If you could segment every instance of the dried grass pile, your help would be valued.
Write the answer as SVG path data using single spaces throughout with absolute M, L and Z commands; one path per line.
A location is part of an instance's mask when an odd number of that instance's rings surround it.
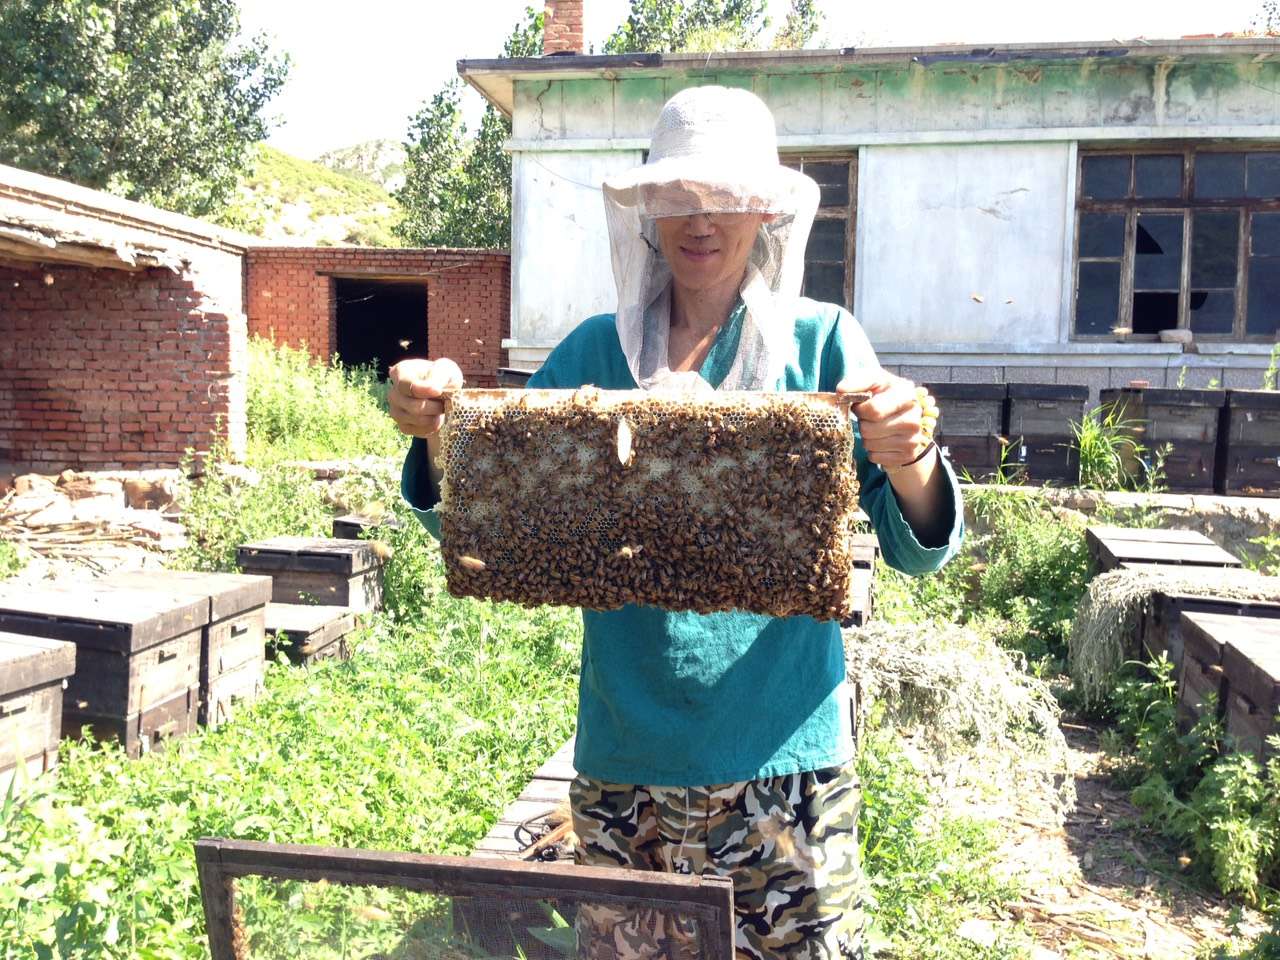
M 1204 567 L 1170 567 L 1164 568 L 1118 569 L 1101 574 L 1092 580 L 1078 608 L 1068 643 L 1068 671 L 1086 704 L 1096 704 L 1104 700 L 1113 688 L 1128 651 L 1136 647 L 1134 636 L 1156 593 L 1163 592 L 1280 603 L 1280 578 L 1268 577 L 1246 570 Z
M 992 637 L 970 627 L 936 622 L 901 624 L 873 623 L 844 633 L 848 677 L 857 690 L 860 731 L 866 729 L 869 718 L 892 725 L 919 748 L 918 753 L 927 759 L 931 774 L 949 784 L 979 782 L 1061 817 L 1074 803 L 1074 779 L 1070 776 L 1068 747 L 1059 725 L 1060 709 L 1047 683 L 1029 674 L 1020 655 L 1004 649 Z

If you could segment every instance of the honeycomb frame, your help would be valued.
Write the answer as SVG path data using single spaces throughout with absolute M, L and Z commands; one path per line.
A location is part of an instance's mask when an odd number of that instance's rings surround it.
M 828 393 L 723 391 L 689 395 L 585 388 L 576 390 L 464 389 L 448 393 L 438 463 L 442 471 L 441 542 L 450 593 L 529 605 L 558 604 L 605 610 L 636 604 L 703 613 L 738 610 L 775 616 L 809 615 L 821 620 L 842 620 L 854 612 L 851 537 L 858 513 L 858 488 L 849 408 L 866 396 Z

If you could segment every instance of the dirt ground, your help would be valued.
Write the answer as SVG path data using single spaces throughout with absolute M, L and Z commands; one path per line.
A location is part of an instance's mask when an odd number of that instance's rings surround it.
M 1027 890 L 1021 901 L 1008 905 L 1005 917 L 971 923 L 972 938 L 981 940 L 983 922 L 997 931 L 1020 920 L 1034 933 L 1038 946 L 1034 960 L 1061 958 L 1193 958 L 1230 935 L 1229 919 L 1234 905 L 1196 883 L 1180 860 L 1184 853 L 1142 825 L 1138 811 L 1127 799 L 1127 791 L 1112 788 L 1106 756 L 1099 746 L 1099 726 L 1064 720 L 1062 725 L 1070 748 L 1078 801 L 1062 827 L 1021 817 L 1013 818 L 1011 836 L 998 854 L 1010 875 L 1018 877 Z M 1246 910 L 1238 935 L 1255 936 L 1266 928 L 1256 912 Z

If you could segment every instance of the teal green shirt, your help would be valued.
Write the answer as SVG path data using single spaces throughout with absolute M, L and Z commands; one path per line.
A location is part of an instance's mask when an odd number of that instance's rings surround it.
M 854 757 L 850 703 L 839 624 L 804 616 L 777 618 L 735 611 L 706 615 L 631 605 L 612 611 L 585 611 L 575 764 L 579 772 L 607 782 L 659 786 L 702 786 L 777 776 L 845 764 Z M 850 369 L 876 364 L 873 350 L 853 316 L 835 306 L 802 299 L 792 349 L 779 388 L 794 391 L 832 391 Z M 937 570 L 956 552 L 964 535 L 960 494 L 951 466 L 943 464 L 949 483 L 949 533 L 943 543 L 921 544 L 905 520 L 883 470 L 867 460 L 859 437 L 855 445 L 862 507 L 877 532 L 885 561 L 910 575 Z M 590 383 L 605 389 L 635 389 L 611 314 L 592 317 L 566 336 L 528 383 L 533 388 L 575 388 Z M 438 493 L 425 468 L 425 442 L 415 439 L 404 465 L 401 490 L 428 530 L 439 537 Z M 723 327 L 702 368 L 702 376 L 717 387 L 730 369 L 741 330 L 741 309 Z

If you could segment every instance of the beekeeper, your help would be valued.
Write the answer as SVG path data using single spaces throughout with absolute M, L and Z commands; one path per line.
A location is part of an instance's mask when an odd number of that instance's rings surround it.
M 803 616 L 776 618 L 734 611 L 707 615 L 628 605 L 615 611 L 585 611 L 572 807 L 580 863 L 732 877 L 739 958 L 860 958 L 864 909 L 856 825 L 860 798 L 840 626 Z M 763 102 L 747 91 L 706 86 L 676 93 L 659 114 L 646 164 L 602 184 L 618 299 L 617 313 L 587 318 L 558 345 L 528 383 L 530 388 L 688 389 L 869 392 L 871 398 L 854 406 L 861 499 L 889 565 L 912 575 L 935 571 L 957 551 L 963 532 L 957 480 L 931 437 L 937 410 L 927 392 L 881 368 L 858 322 L 842 307 L 799 297 L 806 244 L 820 194 L 811 178 L 779 164 L 773 118 Z M 415 437 L 403 468 L 403 496 L 437 536 L 439 481 L 433 461 L 442 416 L 441 393 L 463 384 L 458 365 L 444 358 L 404 360 L 392 369 L 391 414 L 402 431 Z M 598 907 L 582 909 L 577 922 L 581 955 L 588 957 L 696 956 L 697 946 L 678 918 Z

